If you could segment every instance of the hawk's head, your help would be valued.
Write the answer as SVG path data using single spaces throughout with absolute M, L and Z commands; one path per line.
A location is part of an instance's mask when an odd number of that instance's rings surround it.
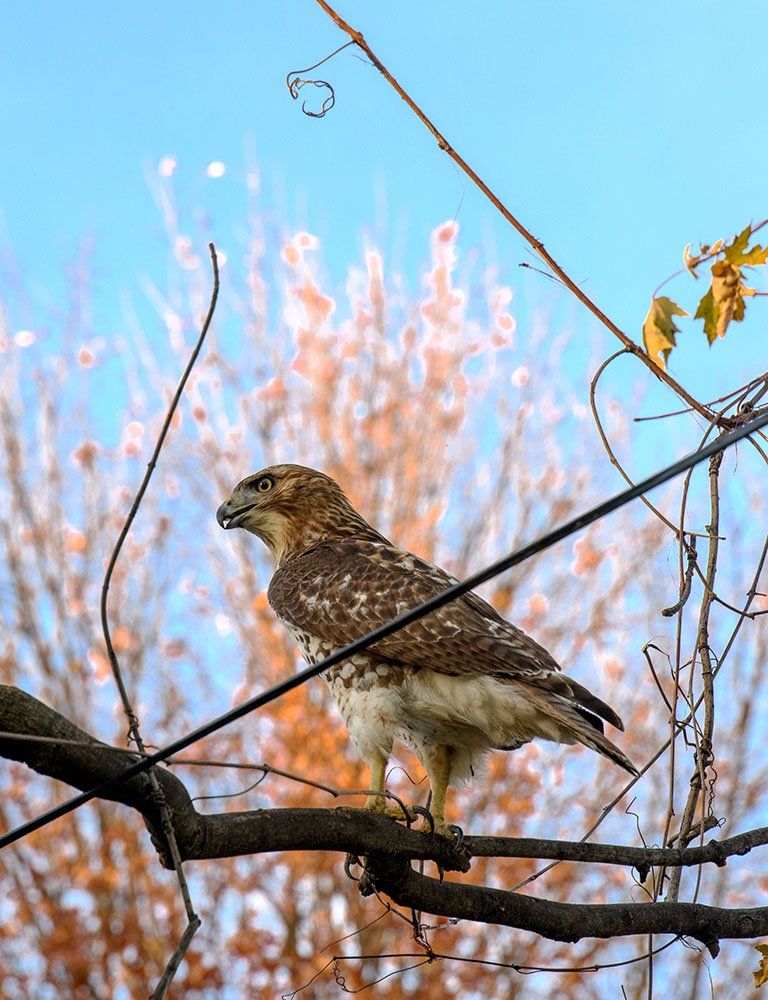
M 287 464 L 268 467 L 240 482 L 227 500 L 218 508 L 216 516 L 220 526 L 226 529 L 241 527 L 255 534 L 265 542 L 278 563 L 284 559 L 328 538 L 378 535 L 354 509 L 339 486 L 329 477 L 315 470 L 297 465 Z

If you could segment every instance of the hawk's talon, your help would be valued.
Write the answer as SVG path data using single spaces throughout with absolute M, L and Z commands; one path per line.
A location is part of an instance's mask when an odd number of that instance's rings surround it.
M 464 832 L 462 828 L 455 824 L 450 824 L 447 829 L 452 834 L 456 848 L 461 847 L 464 841 Z
M 423 828 L 423 832 L 433 833 L 435 829 L 435 822 L 432 813 L 425 807 L 418 805 L 411 806 L 411 808 L 414 813 L 414 819 L 418 816 L 422 817 L 424 821 L 424 826 L 429 823 L 429 829 L 427 830 Z
M 424 823 L 421 829 L 425 833 L 438 835 L 453 842 L 457 848 L 462 845 L 464 838 L 464 832 L 458 825 L 446 824 L 442 817 L 436 817 L 427 808 L 416 805 L 411 807 L 413 811 L 423 818 Z
M 359 857 L 352 854 L 347 854 L 344 863 L 344 869 L 346 876 L 353 881 L 358 882 L 359 878 L 353 875 L 351 870 L 352 866 L 363 867 Z

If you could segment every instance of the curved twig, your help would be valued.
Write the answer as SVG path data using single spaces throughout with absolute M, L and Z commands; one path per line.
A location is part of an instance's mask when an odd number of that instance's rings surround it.
M 301 89 L 306 86 L 311 86 L 328 91 L 327 95 L 324 99 L 319 112 L 314 112 L 308 109 L 306 100 L 302 104 L 301 109 L 304 114 L 313 118 L 322 118 L 331 110 L 335 103 L 335 91 L 331 84 L 326 80 L 304 78 L 303 74 L 310 72 L 331 59 L 344 49 L 355 43 L 351 41 L 340 46 L 331 53 L 312 65 L 303 69 L 290 71 L 286 76 L 286 85 L 293 100 L 297 100 Z
M 616 468 L 623 480 L 630 486 L 635 485 L 619 462 L 609 442 L 600 419 L 596 401 L 596 392 L 598 383 L 602 375 L 611 363 L 623 355 L 631 353 L 628 348 L 624 347 L 611 355 L 601 363 L 590 382 L 589 399 L 594 422 L 604 448 L 612 465 Z M 645 497 L 640 497 L 643 504 L 650 510 L 679 538 L 682 534 L 682 529 L 673 523 L 653 504 Z
M 137 514 L 153 473 L 183 391 L 202 347 L 213 317 L 219 290 L 218 260 L 214 244 L 210 242 L 209 247 L 213 272 L 213 285 L 209 308 L 196 343 L 169 406 L 154 449 L 138 490 L 108 562 L 101 590 L 100 601 L 101 624 L 111 670 L 129 723 L 129 737 L 143 754 L 145 747 L 140 731 L 139 721 L 127 692 L 117 655 L 112 642 L 108 614 L 108 596 L 112 577 L 124 543 Z M 162 999 L 201 921 L 195 911 L 182 867 L 182 861 L 170 813 L 165 802 L 162 788 L 153 769 L 147 773 L 151 791 L 158 805 L 164 839 L 171 856 L 183 901 L 188 923 L 187 927 L 171 957 L 152 996 L 152 1000 Z
M 687 544 L 683 535 L 682 543 L 685 548 L 687 557 L 687 562 L 682 582 L 680 595 L 678 601 L 673 605 L 667 608 L 662 609 L 661 614 L 665 617 L 672 617 L 678 613 L 685 605 L 691 593 L 692 581 L 697 562 L 696 535 L 690 535 L 691 541 Z
M 102 585 L 100 599 L 100 610 L 101 622 L 110 665 L 130 726 L 130 736 L 136 740 L 139 724 L 126 690 L 119 663 L 111 638 L 108 616 L 108 596 L 112 577 L 124 543 L 137 514 L 153 473 L 181 396 L 200 351 L 212 320 L 219 292 L 218 258 L 212 242 L 209 246 L 213 271 L 213 287 L 208 311 L 199 336 L 170 404 L 153 452 L 143 478 L 109 559 Z

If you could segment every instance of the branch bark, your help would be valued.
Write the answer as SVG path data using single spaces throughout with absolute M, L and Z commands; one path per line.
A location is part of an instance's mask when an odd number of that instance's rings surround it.
M 434 879 L 411 870 L 411 861 L 432 861 L 446 871 L 468 871 L 472 857 L 531 858 L 633 866 L 644 878 L 651 866 L 689 866 L 708 862 L 723 866 L 728 858 L 768 843 L 768 826 L 696 848 L 641 848 L 618 845 L 496 837 L 467 836 L 461 846 L 358 809 L 279 809 L 211 814 L 198 813 L 184 784 L 168 769 L 154 768 L 170 812 L 182 861 L 190 861 L 283 851 L 326 850 L 365 858 L 362 892 L 383 891 L 396 902 L 437 915 L 507 925 L 562 941 L 654 933 L 692 936 L 716 952 L 718 939 L 768 935 L 768 908 L 722 908 L 689 903 L 644 903 L 588 904 L 555 902 L 488 887 Z M 0 684 L 0 756 L 25 763 L 39 773 L 86 790 L 120 774 L 135 755 L 103 743 L 31 695 L 11 686 Z M 148 776 L 143 773 L 113 787 L 108 797 L 140 812 L 165 867 L 173 867 L 164 836 L 160 808 Z M 35 742 L 36 736 L 70 743 Z
M 404 861 L 380 863 L 378 855 L 368 860 L 367 879 L 361 887 L 364 892 L 375 890 L 386 893 L 398 906 L 413 907 L 443 916 L 508 926 L 529 931 L 557 941 L 576 942 L 586 937 L 609 938 L 641 934 L 670 934 L 694 938 L 706 946 L 714 956 L 719 950 L 719 941 L 728 938 L 749 938 L 763 936 L 768 928 L 768 907 L 730 909 L 691 903 L 638 903 L 592 904 L 554 902 L 503 890 L 438 880 L 419 874 Z

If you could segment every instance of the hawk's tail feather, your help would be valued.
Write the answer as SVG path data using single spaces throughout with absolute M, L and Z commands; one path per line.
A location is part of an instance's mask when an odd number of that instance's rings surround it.
M 599 733 L 592 731 L 588 732 L 581 730 L 575 734 L 580 742 L 608 758 L 635 777 L 639 774 L 636 767 L 622 750 L 606 737 Z
M 621 731 L 625 730 L 623 722 L 614 710 L 585 687 L 568 676 L 567 682 L 573 693 L 574 700 L 583 708 L 602 719 Z
M 560 725 L 562 734 L 560 738 L 561 742 L 578 742 L 608 758 L 634 776 L 638 774 L 637 768 L 622 750 L 603 734 L 599 720 L 590 712 L 581 707 L 584 700 L 578 691 L 576 699 L 560 697 L 544 699 L 539 703 L 543 711 Z M 580 688 L 574 684 L 567 678 L 569 686 Z M 602 705 L 596 697 L 589 696 Z M 585 689 L 580 689 L 589 694 Z

